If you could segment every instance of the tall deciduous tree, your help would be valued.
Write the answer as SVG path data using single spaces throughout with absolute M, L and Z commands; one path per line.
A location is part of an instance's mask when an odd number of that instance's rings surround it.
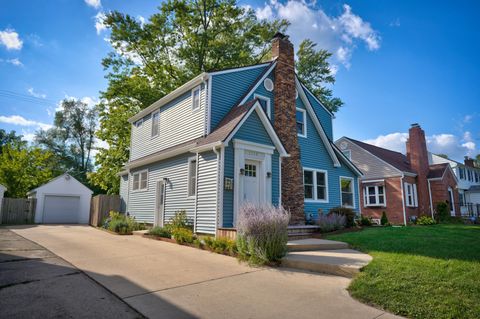
M 55 114 L 54 127 L 45 131 L 41 130 L 36 133 L 35 140 L 38 145 L 53 153 L 59 161 L 58 166 L 61 170 L 68 171 L 73 175 L 83 181 L 86 181 L 86 174 L 92 170 L 92 152 L 95 140 L 95 133 L 97 117 L 97 112 L 95 108 L 91 108 L 87 104 L 77 100 L 71 99 L 65 99 L 62 103 L 62 109 Z
M 14 144 L 18 145 L 21 144 L 26 146 L 27 142 L 22 140 L 22 135 L 17 135 L 15 131 L 6 132 L 4 129 L 0 129 L 0 154 L 1 154 L 3 146 L 10 144 Z
M 100 104 L 100 128 L 96 135 L 108 143 L 110 147 L 100 149 L 96 157 L 96 162 L 99 166 L 97 171 L 88 176 L 92 182 L 111 193 L 118 192 L 119 181 L 116 175 L 122 166 L 128 159 L 128 146 L 130 142 L 130 128 L 127 124 L 127 119 L 140 110 L 148 106 L 201 72 L 258 63 L 268 56 L 270 40 L 276 31 L 285 31 L 288 23 L 284 20 L 265 21 L 257 19 L 253 11 L 237 5 L 236 0 L 170 0 L 160 5 L 159 12 L 155 14 L 144 24 L 132 17 L 115 11 L 108 14 L 105 23 L 111 30 L 110 42 L 115 50 L 103 60 L 103 66 L 108 72 L 107 78 L 109 82 L 108 89 L 100 94 L 105 102 Z
M 15 142 L 7 144 L 2 147 L 2 152 L 0 155 L 0 184 L 7 186 L 7 196 L 20 198 L 25 196 L 28 191 L 47 182 L 59 173 L 56 168 L 57 162 L 53 153 L 36 147 L 29 147 L 24 143 Z
M 332 90 L 325 85 L 336 83 L 335 82 L 335 78 L 328 60 L 332 54 L 327 51 L 322 49 L 318 50 L 316 48 L 317 44 L 308 39 L 306 39 L 301 43 L 297 52 L 296 69 L 299 77 L 305 86 L 315 94 L 326 108 L 333 112 L 337 112 L 344 103 L 338 98 L 333 96 Z

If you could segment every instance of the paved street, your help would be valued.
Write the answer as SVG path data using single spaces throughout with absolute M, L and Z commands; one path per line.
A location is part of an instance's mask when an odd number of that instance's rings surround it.
M 360 303 L 351 298 L 346 290 L 350 281 L 346 278 L 280 269 L 264 268 L 252 268 L 240 263 L 233 258 L 196 249 L 144 238 L 137 236 L 118 236 L 86 226 L 61 226 L 44 225 L 31 227 L 12 227 L 13 231 L 43 246 L 83 271 L 95 280 L 103 285 L 145 316 L 153 318 L 362 318 L 395 318 L 392 315 Z

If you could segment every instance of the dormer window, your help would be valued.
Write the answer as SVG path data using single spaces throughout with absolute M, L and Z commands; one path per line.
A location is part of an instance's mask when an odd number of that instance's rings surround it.
M 200 86 L 199 86 L 192 90 L 192 110 L 194 111 L 199 109 L 200 107 Z
M 267 115 L 270 120 L 271 118 L 271 105 L 270 98 L 261 95 L 255 94 L 254 93 L 254 98 L 257 98 L 263 109 Z

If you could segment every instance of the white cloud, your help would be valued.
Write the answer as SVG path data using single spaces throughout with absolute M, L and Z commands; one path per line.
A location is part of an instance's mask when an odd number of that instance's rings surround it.
M 104 41 L 108 42 L 117 53 L 118 54 L 127 58 L 128 58 L 134 63 L 138 65 L 142 65 L 144 63 L 143 62 L 139 55 L 134 53 L 130 52 L 127 51 L 127 43 L 125 42 L 118 42 L 114 43 L 110 38 L 104 38 Z
M 358 43 L 363 43 L 369 51 L 379 50 L 381 39 L 378 32 L 372 28 L 371 24 L 354 13 L 349 5 L 344 5 L 342 14 L 335 16 L 329 16 L 321 9 L 315 7 L 315 1 L 309 3 L 305 1 L 295 0 L 289 0 L 285 3 L 281 3 L 277 1 L 272 0 L 262 7 L 254 9 L 258 19 L 273 19 L 275 18 L 286 19 L 291 23 L 287 31 L 296 48 L 304 38 L 309 38 L 318 44 L 318 48 L 326 49 L 334 54 L 331 63 L 336 64 L 341 64 L 348 68 L 353 53 L 356 48 Z
M 465 115 L 463 121 L 465 123 L 470 123 L 472 120 L 474 116 L 472 115 Z
M 139 15 L 138 17 L 137 15 L 137 18 L 139 21 L 142 28 L 143 28 L 146 22 L 146 20 L 143 16 Z
M 446 154 L 451 158 L 455 160 L 462 160 L 465 155 L 472 156 L 480 153 L 469 132 L 465 132 L 461 138 L 455 135 L 446 133 L 430 135 L 426 137 L 427 147 L 430 152 L 438 154 Z M 400 152 L 405 154 L 406 150 L 405 142 L 408 140 L 408 133 L 403 133 L 397 132 L 385 135 L 381 135 L 373 139 L 364 140 L 364 142 L 377 146 Z
M 390 22 L 389 26 L 392 27 L 400 27 L 401 25 L 399 17 L 398 19 L 397 17 L 394 21 Z
M 105 13 L 101 12 L 98 12 L 95 17 L 95 27 L 97 34 L 99 34 L 103 31 L 107 29 L 106 25 L 104 23 L 106 17 Z
M 4 45 L 8 50 L 19 50 L 21 49 L 23 45 L 23 41 L 19 38 L 19 35 L 15 30 L 6 28 L 8 29 L 6 29 L 0 32 L 0 44 Z
M 87 5 L 92 7 L 96 9 L 100 8 L 101 6 L 101 0 L 84 0 Z
M 50 128 L 53 126 L 52 125 L 32 120 L 25 119 L 25 118 L 19 115 L 12 115 L 10 116 L 0 116 L 0 122 L 14 125 L 23 126 L 28 126 L 37 127 L 45 130 Z
M 42 93 L 35 92 L 33 88 L 31 87 L 27 90 L 30 95 L 37 98 L 46 99 L 47 95 Z
M 22 62 L 17 58 L 12 58 L 14 59 L 0 59 L 0 62 L 3 62 L 14 65 L 15 66 L 21 67 L 24 66 Z

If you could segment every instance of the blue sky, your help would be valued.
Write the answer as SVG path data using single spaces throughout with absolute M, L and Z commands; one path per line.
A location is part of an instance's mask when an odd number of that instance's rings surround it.
M 307 36 L 335 54 L 331 61 L 336 72 L 337 82 L 333 87 L 334 93 L 345 101 L 345 105 L 337 114 L 334 124 L 335 138 L 347 136 L 397 150 L 403 151 L 409 125 L 417 121 L 425 129 L 430 150 L 439 153 L 446 153 L 455 159 L 462 160 L 463 156 L 480 154 L 480 91 L 478 87 L 480 68 L 478 57 L 480 50 L 480 20 L 478 16 L 480 4 L 474 1 L 447 2 L 443 1 L 324 1 L 310 2 L 269 0 L 269 1 L 241 1 L 239 5 L 250 6 L 260 18 L 270 19 L 280 17 L 289 19 L 292 23 L 288 33 L 295 45 Z M 101 14 L 110 10 L 118 10 L 146 20 L 155 11 L 160 1 L 57 0 L 43 1 L 3 1 L 0 5 L 0 128 L 17 131 L 30 140 L 35 130 L 51 126 L 57 102 L 66 97 L 76 97 L 92 104 L 98 99 L 99 91 L 107 86 L 100 60 L 112 49 L 107 41 L 108 31 L 101 26 Z

